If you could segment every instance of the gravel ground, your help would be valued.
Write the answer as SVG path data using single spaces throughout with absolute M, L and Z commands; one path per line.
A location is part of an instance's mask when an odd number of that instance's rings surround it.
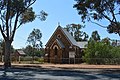
M 12 66 L 16 66 L 27 67 L 36 67 L 49 68 L 57 68 L 70 69 L 120 69 L 120 65 L 95 65 L 81 64 L 17 64 L 13 63 Z M 4 63 L 0 63 L 1 67 L 3 64 Z

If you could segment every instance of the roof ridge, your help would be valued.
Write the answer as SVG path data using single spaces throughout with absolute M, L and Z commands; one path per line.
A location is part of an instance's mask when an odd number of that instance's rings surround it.
M 72 35 L 66 30 L 59 25 L 56 30 L 55 30 L 53 34 L 48 41 L 46 45 L 50 42 L 51 39 L 58 29 L 60 29 L 61 30 L 68 40 L 72 45 L 78 46 L 76 41 Z
M 61 29 L 69 40 L 73 45 L 77 46 L 77 43 L 73 36 L 65 29 L 60 26 Z

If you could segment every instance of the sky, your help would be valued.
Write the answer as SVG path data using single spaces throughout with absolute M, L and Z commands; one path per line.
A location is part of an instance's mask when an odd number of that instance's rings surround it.
M 82 24 L 81 19 L 77 12 L 77 10 L 72 6 L 76 3 L 75 2 L 74 0 L 37 0 L 35 4 L 33 6 L 33 10 L 37 13 L 35 14 L 39 14 L 41 10 L 43 10 L 48 13 L 48 16 L 46 21 L 41 21 L 38 19 L 35 20 L 35 21 L 22 25 L 17 31 L 15 35 L 15 36 L 14 40 L 12 44 L 15 49 L 19 49 L 27 46 L 28 45 L 27 40 L 28 37 L 30 33 L 34 28 L 36 29 L 40 29 L 41 33 L 42 31 L 42 36 L 41 40 L 43 43 L 43 47 L 45 47 L 45 45 L 51 36 L 54 32 L 57 27 L 59 22 L 61 27 L 65 27 L 68 24 L 74 23 L 78 24 Z M 106 30 L 106 29 L 89 22 L 88 22 L 84 25 L 86 25 L 84 29 L 81 30 L 84 31 L 90 36 L 93 31 L 97 30 L 101 37 L 102 38 L 108 37 L 112 39 L 116 39 L 120 40 L 120 37 L 116 34 L 109 34 Z M 101 22 L 103 24 L 107 24 L 107 22 L 103 22 L 105 21 Z

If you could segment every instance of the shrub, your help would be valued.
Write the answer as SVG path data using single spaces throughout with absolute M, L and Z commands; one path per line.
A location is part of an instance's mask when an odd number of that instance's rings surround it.
M 113 47 L 110 51 L 111 55 L 113 59 L 112 58 L 111 64 L 120 64 L 120 47 Z
M 44 58 L 38 58 L 38 62 L 40 63 L 44 63 Z
M 94 64 L 115 64 L 116 63 L 116 59 L 115 61 L 113 60 L 110 59 L 117 58 L 115 57 L 116 55 L 118 59 L 119 56 L 120 58 L 120 47 L 119 50 L 115 47 L 113 47 L 109 44 L 104 44 L 106 43 L 100 42 L 90 41 L 88 44 L 88 46 L 86 50 L 85 51 L 85 56 L 83 56 L 83 59 L 87 62 L 85 63 Z M 120 61 L 117 61 L 117 63 L 120 62 Z

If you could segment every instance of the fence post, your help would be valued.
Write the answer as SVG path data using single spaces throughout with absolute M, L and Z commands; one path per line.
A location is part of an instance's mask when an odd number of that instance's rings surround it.
M 20 62 L 20 55 L 19 57 L 19 64 Z

